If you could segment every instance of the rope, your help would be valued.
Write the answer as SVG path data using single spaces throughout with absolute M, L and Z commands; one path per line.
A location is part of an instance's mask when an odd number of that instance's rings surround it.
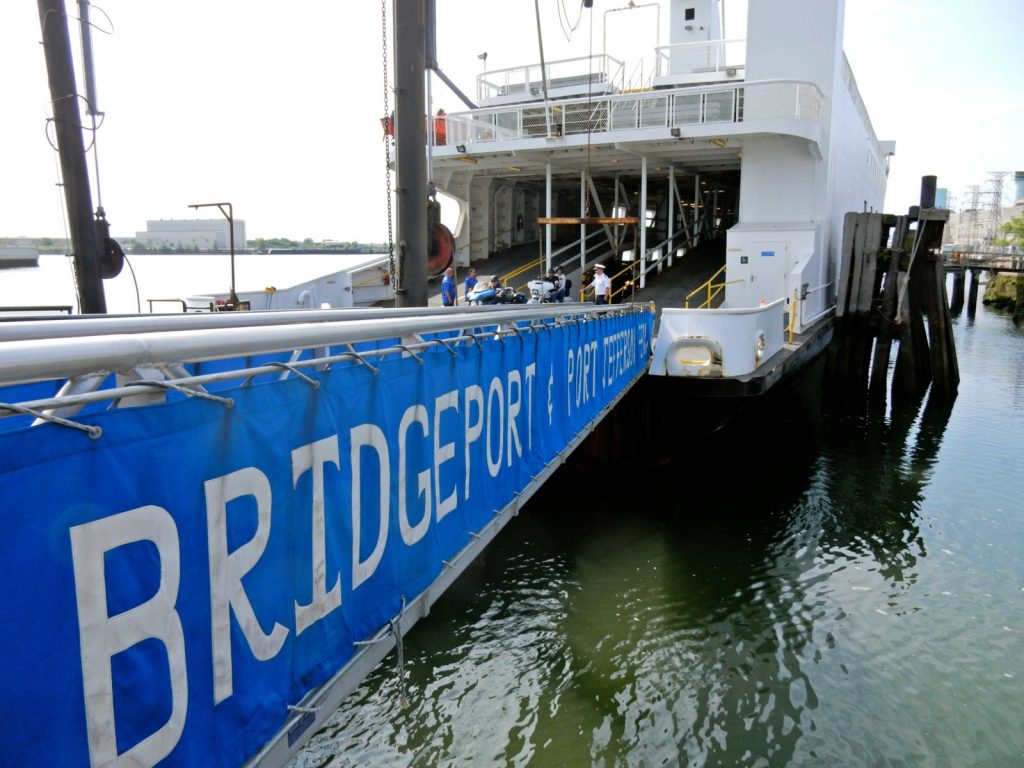
M 386 197 L 388 241 L 389 276 L 392 289 L 397 301 L 399 290 L 396 279 L 396 267 L 394 251 L 391 174 L 388 132 L 384 131 L 383 137 L 385 157 Z M 382 36 L 382 57 L 384 114 L 388 119 L 391 114 L 389 107 L 388 67 L 387 24 L 387 0 L 381 0 Z M 394 129 L 392 118 L 392 131 Z
M 904 282 L 899 292 L 895 316 L 894 320 L 894 324 L 901 324 L 902 308 L 907 289 L 909 285 L 911 272 L 918 250 L 920 243 L 923 238 L 924 221 L 919 218 L 915 238 L 915 240 L 906 272 L 907 278 Z
M 402 595 L 402 609 L 398 616 L 391 619 L 390 624 L 392 632 L 395 638 L 396 646 L 396 670 L 398 675 L 400 708 L 405 709 L 408 705 L 406 690 L 404 668 L 404 646 L 400 622 L 406 608 L 406 600 L 404 595 Z

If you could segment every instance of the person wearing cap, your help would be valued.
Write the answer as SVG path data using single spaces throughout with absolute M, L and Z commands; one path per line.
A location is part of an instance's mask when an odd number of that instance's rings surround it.
M 594 302 L 598 305 L 610 304 L 611 298 L 611 281 L 605 273 L 603 264 L 597 263 L 594 267 L 594 277 L 593 281 L 594 293 Z

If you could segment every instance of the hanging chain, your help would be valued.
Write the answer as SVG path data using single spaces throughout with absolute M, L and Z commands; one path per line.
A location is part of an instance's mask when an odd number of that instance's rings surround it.
M 592 102 L 593 64 L 593 11 L 590 15 L 589 32 L 588 85 L 587 98 L 587 136 L 586 167 L 585 171 L 586 179 L 584 193 L 584 216 L 590 218 L 590 206 L 591 202 L 590 193 L 591 160 L 592 150 L 592 133 L 594 117 L 594 108 Z
M 389 274 L 393 293 L 397 296 L 398 292 L 398 286 L 396 280 L 396 269 L 394 252 L 393 231 L 392 198 L 389 131 L 385 129 L 383 138 L 385 154 L 386 188 L 387 221 L 388 229 L 388 242 Z M 382 57 L 383 79 L 383 95 L 385 120 L 390 122 L 392 135 L 394 131 L 394 122 L 389 106 L 388 63 L 387 24 L 387 0 L 381 0 L 382 20 Z

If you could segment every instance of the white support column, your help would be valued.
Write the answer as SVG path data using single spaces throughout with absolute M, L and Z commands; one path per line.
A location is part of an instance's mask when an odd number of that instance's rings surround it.
M 617 173 L 614 180 L 614 191 L 612 212 L 611 216 L 619 216 L 618 209 L 620 205 L 620 175 Z M 623 227 L 616 227 L 615 232 L 614 241 L 612 244 L 613 252 L 617 254 L 619 250 L 620 235 L 623 230 Z M 623 199 L 629 199 L 623 196 Z
M 590 198 L 592 206 L 595 208 L 599 217 L 605 217 L 609 215 L 605 212 L 592 177 L 588 174 L 587 181 L 588 187 L 590 191 Z M 610 225 L 602 225 L 609 245 L 614 251 L 616 247 L 616 237 L 615 232 Z
M 684 242 L 687 252 L 691 247 L 692 232 L 691 228 L 692 216 L 688 219 L 687 212 L 687 207 L 683 200 L 679 191 L 678 186 L 674 186 L 675 199 L 679 206 L 683 233 L 685 238 Z
M 672 265 L 675 252 L 674 233 L 675 221 L 674 223 L 675 183 L 675 177 L 674 166 L 670 166 L 668 184 L 669 182 L 668 197 L 668 246 L 667 263 L 670 268 Z
M 709 220 L 711 231 L 715 231 L 715 226 L 718 215 L 718 191 L 717 184 L 712 196 L 712 202 L 711 215 Z
M 646 155 L 641 155 L 641 185 L 639 210 L 640 244 L 640 289 L 644 288 L 646 283 L 646 261 L 647 209 L 647 159 Z M 636 253 L 633 258 L 636 259 Z
M 546 217 L 550 219 L 553 215 L 552 208 L 552 170 L 549 162 L 546 166 Z M 546 258 L 549 264 L 550 262 L 552 247 L 552 226 L 550 223 L 545 225 L 545 230 Z
M 693 246 L 695 246 L 700 235 L 700 208 L 701 204 L 700 189 L 700 179 L 699 174 L 695 174 L 694 179 L 694 195 L 693 216 L 693 235 L 692 233 Z

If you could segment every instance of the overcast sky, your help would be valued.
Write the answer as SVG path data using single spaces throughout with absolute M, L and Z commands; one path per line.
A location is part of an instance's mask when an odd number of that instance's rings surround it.
M 99 106 L 106 114 L 97 136 L 100 191 L 115 236 L 132 236 L 149 219 L 193 217 L 189 203 L 231 201 L 250 238 L 273 237 L 383 241 L 387 232 L 384 156 L 379 119 L 384 112 L 381 4 L 375 0 L 174 0 L 96 0 L 92 7 Z M 954 195 L 955 208 L 969 201 L 971 184 L 990 191 L 990 172 L 1024 170 L 1024 2 L 1017 0 L 846 0 L 845 48 L 878 137 L 897 141 L 886 199 L 886 211 L 901 214 L 919 198 L 921 176 L 931 174 Z M 0 236 L 63 236 L 65 231 L 56 157 L 46 135 L 49 98 L 36 2 L 4 0 L 0 45 Z M 438 0 L 438 56 L 441 69 L 472 98 L 484 51 L 490 70 L 539 61 L 534 0 Z M 600 51 L 605 12 L 626 5 L 622 0 L 595 0 L 593 33 L 585 16 L 570 36 L 558 0 L 540 0 L 546 59 L 585 55 L 591 42 Z M 726 37 L 744 36 L 744 0 L 726 0 Z M 435 78 L 432 109 L 461 110 L 458 99 Z M 577 20 L 580 0 L 564 0 L 570 25 Z M 662 37 L 667 37 L 668 2 L 663 0 Z M 1007 201 L 1013 186 L 1011 175 L 1005 179 Z

